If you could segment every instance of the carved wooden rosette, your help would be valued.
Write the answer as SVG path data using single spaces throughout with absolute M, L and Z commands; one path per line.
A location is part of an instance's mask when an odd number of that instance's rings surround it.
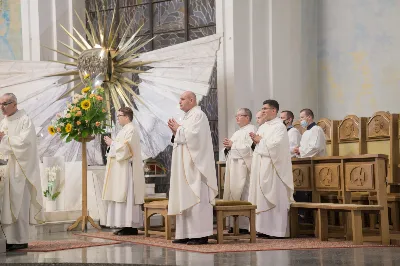
M 345 168 L 345 183 L 347 191 L 369 191 L 369 190 L 373 191 L 375 188 L 373 177 L 374 165 L 373 163 L 346 163 Z
M 317 125 L 321 127 L 324 132 L 325 136 L 325 137 L 327 144 L 330 144 L 332 140 L 332 121 L 326 118 L 323 118 L 317 122 Z
M 312 187 L 310 177 L 310 165 L 293 165 L 292 168 L 293 177 L 294 185 L 295 190 L 302 190 L 311 191 Z
M 299 119 L 297 122 L 296 120 L 293 124 L 293 127 L 297 129 L 300 133 L 301 134 L 303 134 L 304 133 L 306 129 L 301 126 L 300 121 Z
M 319 164 L 315 165 L 314 170 L 315 183 L 315 187 L 317 191 L 339 191 L 341 187 L 340 182 L 340 168 L 341 164 L 339 163 L 328 163 L 326 164 Z
M 353 142 L 357 142 L 359 141 L 360 129 L 360 119 L 358 116 L 352 115 L 347 115 L 339 124 L 339 143 Z
M 367 123 L 367 139 L 368 141 L 373 140 L 389 140 L 390 138 L 390 113 L 388 112 L 379 111 L 374 113 Z

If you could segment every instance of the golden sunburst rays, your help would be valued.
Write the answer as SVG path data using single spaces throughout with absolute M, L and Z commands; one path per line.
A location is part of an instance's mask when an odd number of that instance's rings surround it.
M 126 106 L 133 107 L 132 99 L 137 100 L 146 106 L 140 98 L 131 87 L 139 85 L 126 76 L 129 74 L 137 74 L 146 72 L 142 67 L 146 66 L 155 61 L 141 61 L 136 59 L 141 55 L 140 50 L 154 38 L 142 42 L 141 37 L 137 37 L 143 25 L 139 27 L 133 35 L 129 37 L 129 33 L 134 25 L 134 19 L 131 20 L 120 40 L 118 44 L 116 42 L 119 30 L 121 29 L 124 18 L 122 17 L 117 26 L 116 19 L 116 8 L 114 8 L 112 15 L 111 22 L 108 24 L 106 11 L 102 17 L 96 1 L 96 9 L 97 23 L 93 22 L 86 9 L 87 26 L 75 10 L 75 13 L 77 18 L 84 30 L 86 38 L 75 28 L 70 33 L 66 28 L 61 25 L 61 27 L 76 45 L 73 47 L 62 42 L 58 42 L 68 50 L 68 52 L 63 52 L 59 50 L 47 47 L 45 47 L 70 59 L 72 62 L 59 61 L 55 61 L 72 67 L 71 69 L 53 74 L 47 76 L 67 76 L 70 78 L 62 85 L 75 82 L 74 86 L 66 91 L 60 98 L 61 98 L 78 89 L 87 85 L 84 76 L 89 75 L 95 86 L 99 80 L 105 90 L 107 106 L 110 115 L 111 103 L 118 110 L 122 103 Z

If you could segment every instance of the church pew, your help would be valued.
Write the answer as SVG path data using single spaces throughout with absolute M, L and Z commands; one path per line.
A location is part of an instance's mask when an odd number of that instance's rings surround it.
M 350 212 L 353 219 L 347 219 L 347 238 L 353 236 L 353 242 L 358 244 L 363 242 L 361 219 L 361 213 L 378 211 L 379 213 L 382 226 L 380 228 L 381 235 L 380 239 L 384 244 L 388 244 L 389 240 L 388 215 L 386 185 L 385 187 L 386 173 L 385 169 L 387 159 L 387 155 L 359 155 L 357 156 L 344 156 L 320 157 L 301 159 L 292 159 L 293 164 L 294 180 L 297 190 L 304 190 L 313 191 L 313 203 L 293 203 L 291 206 L 291 233 L 294 237 L 298 232 L 298 227 L 297 210 L 304 208 L 317 210 L 318 216 L 316 227 L 318 230 L 318 235 L 321 240 L 327 240 L 328 235 L 327 210 L 337 210 Z M 376 192 L 378 205 L 371 206 L 365 205 L 351 204 L 351 192 L 357 192 L 359 191 Z M 341 192 L 343 196 L 343 204 L 319 203 L 321 192 L 332 191 Z M 372 240 L 378 240 L 375 236 Z

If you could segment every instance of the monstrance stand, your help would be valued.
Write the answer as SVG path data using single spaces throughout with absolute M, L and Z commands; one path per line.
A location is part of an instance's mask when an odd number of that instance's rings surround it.
M 82 232 L 86 232 L 87 230 L 87 222 L 91 222 L 89 223 L 95 228 L 101 231 L 101 227 L 95 223 L 93 219 L 88 215 L 87 202 L 87 156 L 86 143 L 89 142 L 95 138 L 92 135 L 91 137 L 83 138 L 79 141 L 82 143 L 82 214 L 69 228 L 68 226 L 68 231 L 72 230 L 78 226 L 81 221 L 82 223 Z

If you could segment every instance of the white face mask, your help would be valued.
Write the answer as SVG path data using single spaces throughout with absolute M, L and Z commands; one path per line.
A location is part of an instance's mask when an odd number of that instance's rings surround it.
M 303 128 L 307 128 L 308 124 L 306 120 L 301 120 L 301 122 L 300 123 Z

